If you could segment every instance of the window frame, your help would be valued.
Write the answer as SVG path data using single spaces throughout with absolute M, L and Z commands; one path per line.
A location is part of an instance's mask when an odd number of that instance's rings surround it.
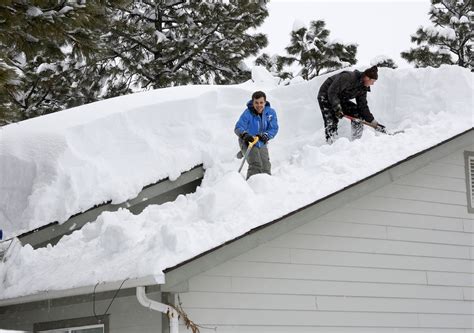
M 34 323 L 33 328 L 33 333 L 41 333 L 45 331 L 55 330 L 62 329 L 70 329 L 93 328 L 99 325 L 103 325 L 103 333 L 109 333 L 109 315 L 100 315 L 102 316 L 97 316 L 76 318 L 54 321 Z

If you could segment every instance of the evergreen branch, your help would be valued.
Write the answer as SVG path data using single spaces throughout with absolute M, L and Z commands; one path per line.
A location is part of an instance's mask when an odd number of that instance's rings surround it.
M 204 39 L 200 44 L 200 46 L 195 49 L 197 51 L 193 51 L 189 52 L 188 56 L 185 57 L 175 65 L 173 66 L 172 71 L 175 71 L 179 69 L 193 56 L 197 54 L 201 51 L 202 51 L 202 45 L 207 45 L 209 39 L 214 33 L 218 28 L 220 25 L 218 22 L 212 30 Z M 170 61 L 171 63 L 179 58 L 182 55 L 178 55 L 178 56 L 171 60 L 167 62 L 169 65 Z
M 448 5 L 442 0 L 439 2 L 450 12 L 454 15 L 460 15 L 454 11 L 450 8 L 449 9 Z
M 111 31 L 124 38 L 135 43 L 145 49 L 151 53 L 154 53 L 155 51 L 151 49 L 151 48 L 140 41 L 131 36 L 124 33 L 117 29 L 112 28 Z
M 50 89 L 47 89 L 47 90 L 43 96 L 43 97 L 40 98 L 39 101 L 38 100 L 35 104 L 35 107 L 38 107 L 42 102 L 46 100 L 46 98 L 50 92 Z
M 188 3 L 187 2 L 186 0 L 179 0 L 179 1 L 172 3 L 171 3 L 168 5 L 165 4 L 164 8 L 172 8 L 172 7 L 184 4 Z M 142 3 L 144 3 L 152 7 L 156 6 L 156 1 L 151 2 L 147 0 L 142 0 Z M 166 4 L 166 1 L 165 2 Z
M 26 109 L 27 107 L 27 106 L 21 103 L 17 99 L 12 92 L 9 91 L 11 90 L 7 90 L 7 93 L 10 101 L 17 105 L 22 109 Z
M 158 20 L 154 19 L 150 18 L 150 17 L 135 13 L 130 9 L 124 7 L 118 6 L 115 7 L 115 8 L 130 15 L 130 17 L 137 17 L 151 23 L 154 23 Z M 163 22 L 168 23 L 174 23 L 178 22 L 176 20 L 166 19 L 167 20 L 163 20 Z
M 25 102 L 25 108 L 27 109 L 29 108 L 29 104 L 28 101 L 31 97 L 37 86 L 39 81 L 39 76 L 34 82 L 28 95 L 24 100 Z
M 22 73 L 26 73 L 25 72 L 24 68 L 19 65 L 11 59 L 9 58 L 4 58 L 5 62 L 10 65 L 16 68 L 22 72 Z
M 209 62 L 204 59 L 196 59 L 196 62 L 204 65 L 210 68 L 224 72 L 232 74 L 233 72 L 233 71 L 226 67 L 222 67 L 216 66 L 217 62 L 211 63 L 213 62 Z

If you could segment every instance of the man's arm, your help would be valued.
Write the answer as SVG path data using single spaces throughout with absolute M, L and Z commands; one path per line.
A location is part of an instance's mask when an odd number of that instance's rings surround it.
M 360 111 L 361 118 L 368 122 L 372 122 L 374 119 L 374 117 L 370 111 L 367 101 L 367 94 L 365 93 L 355 98 L 356 99 L 357 105 Z
M 234 132 L 237 136 L 242 137 L 242 135 L 248 131 L 249 123 L 250 119 L 250 115 L 248 111 L 248 109 L 246 109 L 241 115 L 235 126 Z
M 276 113 L 272 108 L 271 116 L 272 114 L 272 116 L 268 124 L 266 131 L 265 131 L 269 137 L 269 139 L 271 139 L 275 137 L 278 132 L 279 127 Z

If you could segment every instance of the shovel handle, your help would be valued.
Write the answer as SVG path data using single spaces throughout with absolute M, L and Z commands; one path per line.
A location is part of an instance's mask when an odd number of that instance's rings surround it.
M 246 161 L 251 149 L 252 149 L 254 145 L 258 142 L 259 138 L 256 136 L 255 136 L 253 141 L 249 143 L 249 144 L 245 153 L 243 159 L 239 168 L 238 170 L 239 174 L 242 169 L 245 162 Z
M 252 145 L 253 147 L 259 140 L 258 136 L 255 136 L 253 141 L 249 143 L 249 149 Z
M 376 126 L 375 126 L 368 122 L 362 119 L 358 118 L 348 115 L 346 115 L 342 116 L 350 120 L 359 123 L 361 123 L 365 125 L 373 128 L 376 129 Z

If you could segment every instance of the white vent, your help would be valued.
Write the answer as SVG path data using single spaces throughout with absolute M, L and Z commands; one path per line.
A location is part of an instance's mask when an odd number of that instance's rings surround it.
M 465 160 L 466 176 L 466 180 L 467 204 L 468 212 L 470 213 L 474 213 L 474 152 L 470 151 L 465 151 L 464 154 Z
M 470 201 L 470 208 L 473 209 L 474 207 L 474 155 L 469 155 L 471 156 L 468 156 L 467 166 L 468 172 L 468 180 L 467 178 L 468 184 L 467 189 Z

